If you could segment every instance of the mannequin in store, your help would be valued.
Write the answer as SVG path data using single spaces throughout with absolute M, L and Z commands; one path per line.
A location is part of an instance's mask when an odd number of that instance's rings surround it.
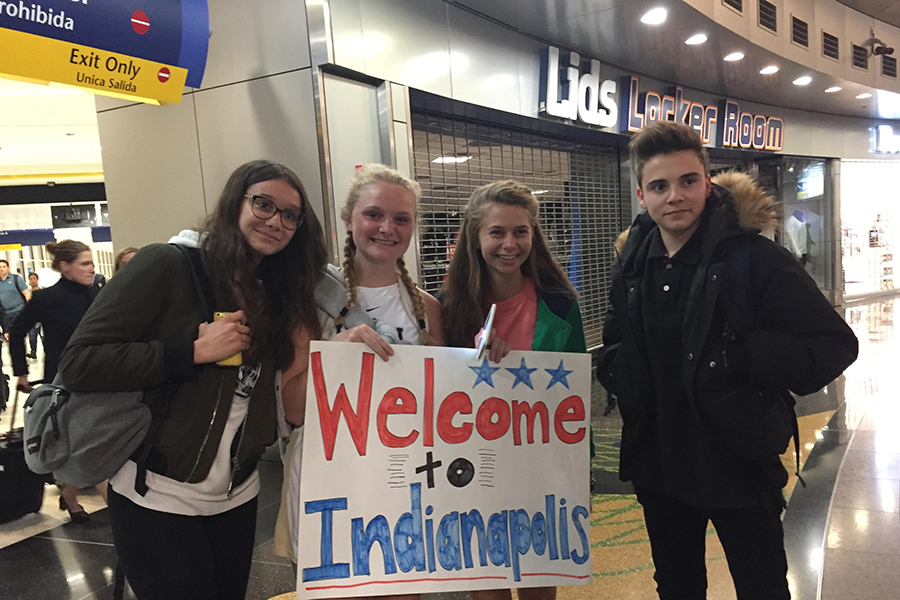
M 809 231 L 809 225 L 806 221 L 805 215 L 802 210 L 794 210 L 792 214 L 785 220 L 784 229 L 786 246 L 789 250 L 801 264 L 805 266 L 808 260 L 810 242 Z

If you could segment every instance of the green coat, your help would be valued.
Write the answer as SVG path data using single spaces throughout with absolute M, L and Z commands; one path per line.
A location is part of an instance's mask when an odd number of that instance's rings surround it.
M 238 368 L 193 364 L 193 342 L 197 339 L 199 324 L 206 321 L 187 262 L 179 250 L 169 244 L 155 244 L 141 249 L 124 269 L 109 281 L 85 315 L 62 354 L 59 369 L 63 381 L 72 391 L 116 391 L 144 389 L 144 399 L 153 412 L 153 429 L 147 436 L 154 444 L 146 463 L 148 469 L 177 481 L 196 483 L 205 479 L 214 460 L 226 423 L 237 382 Z M 236 486 L 251 473 L 266 447 L 276 440 L 275 369 L 270 359 L 264 359 L 250 402 L 236 456 L 238 463 L 232 482 Z M 168 384 L 180 384 L 173 397 L 168 399 Z M 236 306 L 218 305 L 213 310 L 234 311 Z

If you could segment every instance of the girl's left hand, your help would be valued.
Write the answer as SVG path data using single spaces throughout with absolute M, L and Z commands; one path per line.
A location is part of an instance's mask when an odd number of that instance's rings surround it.
M 385 363 L 394 352 L 391 347 L 380 335 L 367 325 L 357 325 L 359 326 L 344 330 L 331 338 L 331 341 L 360 342 L 368 345 Z

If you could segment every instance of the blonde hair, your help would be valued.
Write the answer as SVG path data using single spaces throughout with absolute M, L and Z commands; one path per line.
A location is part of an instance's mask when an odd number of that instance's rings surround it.
M 410 192 L 416 206 L 421 195 L 421 188 L 416 182 L 407 178 L 397 171 L 380 164 L 370 164 L 358 168 L 350 187 L 347 199 L 340 216 L 348 224 L 351 220 L 353 212 L 364 190 L 369 186 L 379 183 L 385 183 L 400 186 Z M 404 259 L 401 257 L 396 260 L 396 268 L 399 278 L 412 300 L 414 311 L 414 322 L 418 325 L 420 341 L 425 345 L 432 340 L 426 330 L 425 309 L 421 296 L 406 267 Z M 355 271 L 355 259 L 357 248 L 352 236 L 352 232 L 348 229 L 344 247 L 344 260 L 342 265 L 347 291 L 347 308 L 354 306 L 357 300 L 357 275 Z
M 443 288 L 445 295 L 442 312 L 448 346 L 468 347 L 486 318 L 484 299 L 487 288 L 487 267 L 479 247 L 479 231 L 489 211 L 497 204 L 519 207 L 525 209 L 528 214 L 532 230 L 532 245 L 531 252 L 521 268 L 523 275 L 533 281 L 536 290 L 560 293 L 570 298 L 577 298 L 577 293 L 558 263 L 552 256 L 539 222 L 539 202 L 528 187 L 514 180 L 503 180 L 490 183 L 475 190 L 467 203 L 454 254 L 449 266 Z

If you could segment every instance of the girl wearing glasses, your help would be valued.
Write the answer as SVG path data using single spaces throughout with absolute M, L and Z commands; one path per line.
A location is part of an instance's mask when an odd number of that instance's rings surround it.
M 208 277 L 214 310 L 229 313 L 213 323 L 203 311 L 188 262 L 177 248 L 162 243 L 145 247 L 111 281 L 84 318 L 63 355 L 60 366 L 63 382 L 74 391 L 144 390 L 144 398 L 155 416 L 144 447 L 110 480 L 109 505 L 114 542 L 129 583 L 139 600 L 202 597 L 242 600 L 246 590 L 253 551 L 259 484 L 257 463 L 265 448 L 276 440 L 276 368 L 282 371 L 280 392 L 287 401 L 306 392 L 301 383 L 307 356 L 294 350 L 304 339 L 319 337 L 321 328 L 314 298 L 315 285 L 326 262 L 323 234 L 299 178 L 288 167 L 267 161 L 255 161 L 239 167 L 229 178 L 218 204 L 199 232 L 182 232 L 178 241 L 198 248 L 197 262 Z M 234 366 L 217 366 L 230 357 Z
M 419 185 L 397 172 L 382 165 L 367 165 L 357 169 L 341 216 L 347 230 L 344 252 L 343 273 L 347 291 L 347 309 L 361 307 L 383 327 L 389 323 L 399 343 L 441 345 L 444 341 L 439 304 L 435 298 L 415 285 L 406 268 L 403 257 L 409 246 L 416 227 L 417 200 L 421 193 Z M 296 428 L 286 451 L 285 486 L 279 522 L 276 526 L 276 552 L 296 562 L 298 514 L 294 513 L 299 506 L 302 428 Z M 334 341 L 351 341 L 367 343 L 384 361 L 394 353 L 385 340 L 368 325 L 346 328 L 344 322 L 339 318 L 325 327 L 325 336 Z M 302 406 L 292 408 L 285 402 L 287 420 L 299 424 L 303 422 Z

